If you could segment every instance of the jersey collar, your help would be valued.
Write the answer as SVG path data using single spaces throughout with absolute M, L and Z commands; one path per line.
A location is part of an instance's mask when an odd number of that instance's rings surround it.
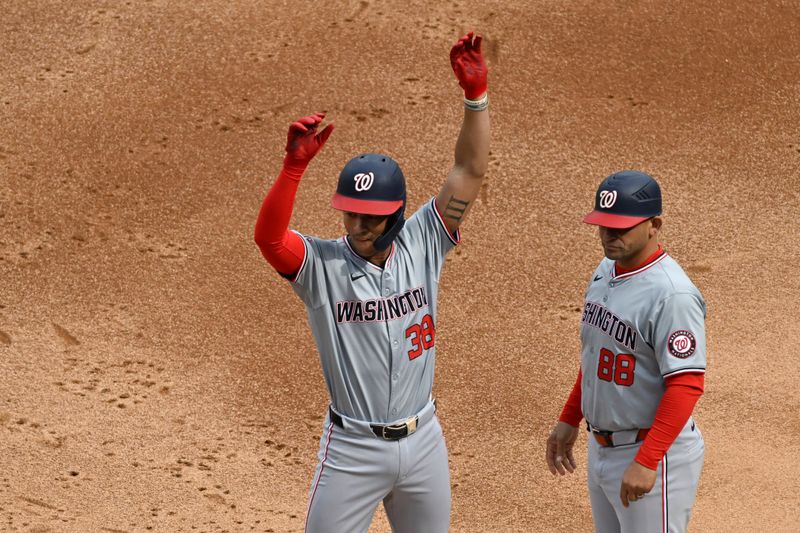
M 659 245 L 657 250 L 642 263 L 630 269 L 623 269 L 614 263 L 612 271 L 612 279 L 617 280 L 624 279 L 633 276 L 650 268 L 665 258 L 667 254 L 663 249 L 661 245 Z

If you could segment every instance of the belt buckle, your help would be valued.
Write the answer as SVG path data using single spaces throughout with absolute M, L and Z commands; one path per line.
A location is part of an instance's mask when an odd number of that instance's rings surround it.
M 408 435 L 412 434 L 416 431 L 418 422 L 418 418 L 419 417 L 415 416 L 408 419 L 405 424 L 408 429 Z
M 383 426 L 381 434 L 382 438 L 386 440 L 398 440 L 412 434 L 417 430 L 418 419 L 416 416 L 406 420 L 404 423 L 392 425 Z M 401 432 L 405 429 L 405 433 L 398 436 L 387 435 L 387 430 Z

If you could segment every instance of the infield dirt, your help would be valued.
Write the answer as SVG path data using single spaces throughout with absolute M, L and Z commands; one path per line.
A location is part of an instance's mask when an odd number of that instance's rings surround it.
M 34 0 L 4 3 L 0 28 L 0 530 L 28 532 L 301 531 L 327 397 L 303 306 L 286 283 L 266 265 L 253 241 L 253 225 L 264 194 L 279 170 L 288 123 L 305 114 L 325 109 L 337 129 L 302 181 L 291 226 L 305 233 L 334 238 L 343 233 L 340 215 L 328 206 L 339 169 L 356 152 L 384 150 L 399 161 L 408 179 L 411 211 L 435 194 L 450 167 L 462 109 L 461 93 L 447 61 L 450 45 L 470 28 L 484 34 L 489 67 L 493 137 L 490 169 L 481 198 L 463 229 L 463 243 L 448 257 L 440 292 L 435 393 L 450 452 L 454 532 L 572 532 L 592 530 L 585 478 L 585 434 L 578 443 L 579 473 L 554 479 L 544 464 L 544 442 L 576 377 L 579 355 L 578 322 L 586 281 L 602 254 L 595 231 L 581 224 L 600 179 L 617 169 L 638 168 L 658 177 L 665 195 L 664 247 L 687 271 L 707 298 L 709 361 L 705 393 L 695 412 L 707 444 L 706 462 L 690 527 L 692 532 L 796 531 L 800 507 L 799 299 L 800 129 L 800 20 L 797 2 L 444 1 L 242 2 Z M 370 531 L 390 531 L 381 509 Z

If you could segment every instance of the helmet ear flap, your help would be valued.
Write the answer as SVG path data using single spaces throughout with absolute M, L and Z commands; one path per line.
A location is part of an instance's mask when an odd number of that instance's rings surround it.
M 404 199 L 402 207 L 389 217 L 387 221 L 387 228 L 382 235 L 373 242 L 373 247 L 378 251 L 382 251 L 389 247 L 390 245 L 402 229 L 405 223 L 404 215 L 406 204 Z

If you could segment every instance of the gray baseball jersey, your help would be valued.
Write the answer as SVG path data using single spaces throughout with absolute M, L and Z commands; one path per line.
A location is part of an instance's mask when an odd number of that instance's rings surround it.
M 432 199 L 411 216 L 395 240 L 383 269 L 357 255 L 351 248 L 346 237 L 330 241 L 304 235 L 305 259 L 293 282 L 293 288 L 306 305 L 310 326 L 315 339 L 333 408 L 340 414 L 359 420 L 386 423 L 413 416 L 429 403 L 434 378 L 436 313 L 439 278 L 446 254 L 460 239 L 459 233 L 452 235 L 447 229 Z
M 614 276 L 614 260 L 604 259 L 594 273 L 587 289 L 581 324 L 582 356 L 582 411 L 587 421 L 597 429 L 615 431 L 650 427 L 665 389 L 664 378 L 686 372 L 704 372 L 706 366 L 705 303 L 701 294 L 678 264 L 664 252 L 638 270 Z

